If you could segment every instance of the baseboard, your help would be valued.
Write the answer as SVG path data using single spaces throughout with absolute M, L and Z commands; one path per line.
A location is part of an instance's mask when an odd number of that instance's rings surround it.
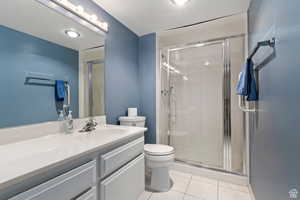
M 250 186 L 248 186 L 250 194 L 251 200 L 256 200 L 253 190 L 251 184 L 248 185 Z

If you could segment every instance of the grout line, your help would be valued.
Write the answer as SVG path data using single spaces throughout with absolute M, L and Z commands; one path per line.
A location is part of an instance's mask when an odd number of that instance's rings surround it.
M 219 192 L 220 186 L 219 188 L 220 181 L 218 179 L 217 184 L 217 200 L 220 200 Z
M 151 192 L 149 196 L 146 200 L 150 200 L 152 196 L 153 193 Z
M 189 181 L 186 188 L 185 187 L 184 195 L 186 195 L 189 187 L 190 187 L 192 180 L 192 174 L 191 177 L 190 176 Z
M 228 182 L 221 181 L 227 184 L 229 184 L 239 187 L 244 187 L 248 188 L 248 191 L 243 191 L 239 189 L 230 187 L 223 186 L 219 186 L 221 187 L 228 190 L 235 191 L 243 193 L 247 193 L 248 195 L 250 193 L 249 186 L 245 186 L 232 183 Z
M 184 198 L 190 194 L 187 194 L 188 188 L 190 187 L 192 180 L 192 174 L 191 177 L 190 176 L 189 181 L 186 188 L 184 193 L 183 200 L 186 199 Z

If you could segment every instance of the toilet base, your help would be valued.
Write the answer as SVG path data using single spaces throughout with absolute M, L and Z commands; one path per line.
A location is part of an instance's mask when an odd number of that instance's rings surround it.
M 173 184 L 173 182 L 170 178 L 169 173 L 169 168 L 167 167 L 160 167 L 158 168 L 153 168 L 148 170 L 148 172 L 146 172 L 147 176 L 146 177 L 146 189 L 153 192 L 166 192 L 170 190 Z

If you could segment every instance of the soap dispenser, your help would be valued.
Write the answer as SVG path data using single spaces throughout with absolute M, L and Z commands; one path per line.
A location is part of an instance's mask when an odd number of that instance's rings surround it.
M 68 115 L 67 118 L 67 133 L 69 134 L 73 132 L 74 128 L 73 122 L 72 111 L 70 110 Z
M 62 109 L 60 112 L 59 110 L 59 115 L 58 119 L 59 123 L 59 132 L 61 133 L 65 133 L 66 128 L 65 127 L 65 119 L 64 114 Z

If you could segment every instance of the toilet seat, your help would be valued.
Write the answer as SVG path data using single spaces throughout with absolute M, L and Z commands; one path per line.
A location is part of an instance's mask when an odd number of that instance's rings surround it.
M 144 150 L 145 154 L 151 156 L 151 157 L 154 156 L 167 156 L 173 154 L 175 153 L 173 152 L 175 152 L 173 147 L 167 145 L 155 144 L 147 144 L 145 145 L 144 146 Z

